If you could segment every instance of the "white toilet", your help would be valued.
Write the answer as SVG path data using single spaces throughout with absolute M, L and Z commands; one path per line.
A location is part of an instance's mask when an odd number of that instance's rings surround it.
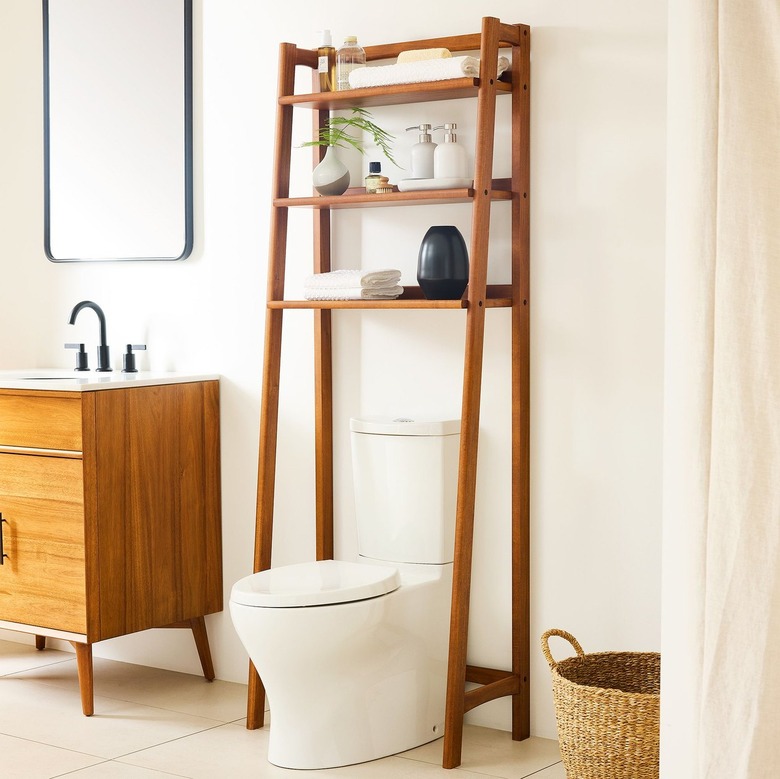
M 368 418 L 350 420 L 359 554 L 358 562 L 328 560 L 278 567 L 246 577 L 235 584 L 229 600 L 233 624 L 265 686 L 271 710 L 269 761 L 281 767 L 303 769 L 326 768 L 368 761 L 415 747 L 443 735 L 460 420 L 434 421 Z

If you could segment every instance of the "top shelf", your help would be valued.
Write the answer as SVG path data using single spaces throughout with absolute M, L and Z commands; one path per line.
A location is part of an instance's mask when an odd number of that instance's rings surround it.
M 354 107 L 393 105 L 477 97 L 480 84 L 480 78 L 459 78 L 440 81 L 386 86 L 307 94 L 281 96 L 278 100 L 280 105 L 290 105 L 320 110 L 333 110 L 346 109 Z M 511 82 L 500 80 L 496 82 L 497 94 L 511 94 L 512 87 Z

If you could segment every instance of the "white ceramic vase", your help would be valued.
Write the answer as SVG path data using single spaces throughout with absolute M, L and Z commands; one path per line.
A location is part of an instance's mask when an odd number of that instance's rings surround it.
M 335 146 L 328 146 L 325 155 L 320 163 L 314 168 L 312 176 L 314 189 L 321 195 L 342 195 L 350 185 L 350 177 L 348 169 L 336 154 Z

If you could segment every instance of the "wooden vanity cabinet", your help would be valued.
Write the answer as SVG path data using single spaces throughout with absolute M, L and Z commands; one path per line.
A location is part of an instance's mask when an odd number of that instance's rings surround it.
M 222 610 L 221 525 L 218 380 L 209 380 L 76 392 L 0 389 L 0 509 L 4 562 L 0 569 L 0 627 L 34 633 L 41 649 L 47 636 L 66 639 L 76 647 L 84 714 L 92 714 L 92 643 L 154 627 L 191 627 L 206 678 L 214 678 L 203 616 Z

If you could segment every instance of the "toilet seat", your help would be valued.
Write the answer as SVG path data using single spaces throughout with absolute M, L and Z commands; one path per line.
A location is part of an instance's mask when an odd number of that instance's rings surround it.
M 325 560 L 277 567 L 256 573 L 238 581 L 233 587 L 230 598 L 233 603 L 256 607 L 277 608 L 301 607 L 345 603 L 376 597 L 391 592 L 400 586 L 400 578 L 397 569 L 393 567 L 331 560 Z

